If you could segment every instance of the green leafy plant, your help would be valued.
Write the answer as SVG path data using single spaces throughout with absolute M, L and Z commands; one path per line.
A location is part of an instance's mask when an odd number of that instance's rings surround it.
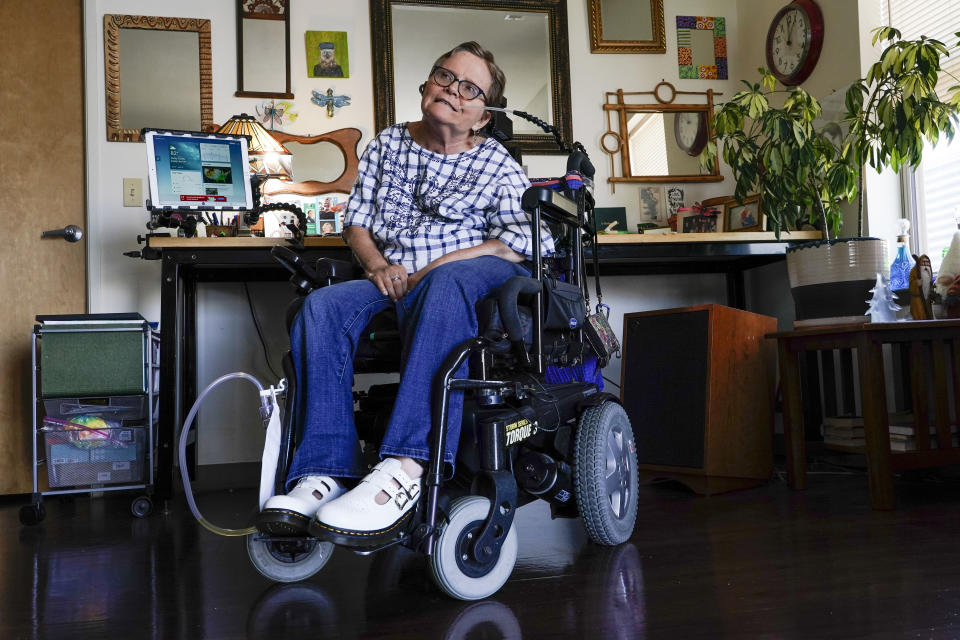
M 879 172 L 886 168 L 916 167 L 922 159 L 924 139 L 935 143 L 942 134 L 952 140 L 960 107 L 960 87 L 952 87 L 948 101 L 941 101 L 934 91 L 941 68 L 941 57 L 950 54 L 945 44 L 933 39 L 901 40 L 901 32 L 888 26 L 873 30 L 873 42 L 891 41 L 864 78 L 853 83 L 845 94 L 845 112 L 839 137 L 826 135 L 837 130 L 836 122 L 818 129 L 813 126 L 823 112 L 818 101 L 801 88 L 778 89 L 775 77 L 762 67 L 760 82 L 749 84 L 719 108 L 712 121 L 717 140 L 711 141 L 700 155 L 706 166 L 718 155 L 718 145 L 722 146 L 722 158 L 731 168 L 736 181 L 734 197 L 741 199 L 753 193 L 759 194 L 761 207 L 779 238 L 781 230 L 797 227 L 805 221 L 822 226 L 828 239 L 838 236 L 843 225 L 840 203 L 858 200 L 857 235 L 862 235 L 863 167 L 869 164 Z M 772 102 L 782 99 L 782 106 L 772 106 Z
M 902 40 L 900 31 L 891 27 L 881 27 L 873 30 L 873 46 L 882 41 L 890 41 L 878 60 L 869 68 L 866 78 L 851 84 L 845 96 L 846 113 L 843 122 L 849 128 L 842 147 L 842 154 L 860 168 L 868 164 L 879 172 L 888 166 L 896 172 L 905 167 L 916 168 L 922 160 L 925 139 L 935 144 L 943 134 L 950 141 L 954 136 L 960 105 L 960 87 L 951 87 L 947 101 L 941 101 L 935 90 L 941 70 L 941 57 L 950 55 L 948 49 L 941 41 L 924 37 L 914 40 Z M 858 199 L 857 234 L 862 235 L 863 223 L 862 171 L 858 176 Z
M 849 157 L 845 158 L 831 140 L 813 127 L 822 110 L 819 102 L 800 87 L 777 89 L 777 80 L 768 70 L 760 68 L 761 80 L 754 84 L 744 81 L 747 88 L 737 93 L 716 112 L 713 121 L 716 140 L 710 142 L 701 154 L 701 161 L 708 166 L 718 154 L 718 144 L 722 145 L 722 158 L 731 168 L 736 181 L 734 196 L 740 200 L 752 194 L 759 194 L 761 210 L 767 215 L 777 236 L 785 229 L 794 228 L 805 219 L 811 221 L 819 219 L 829 236 L 839 233 L 842 222 L 839 201 L 855 198 L 857 186 L 857 171 Z M 774 107 L 771 102 L 779 95 L 784 95 L 782 107 Z

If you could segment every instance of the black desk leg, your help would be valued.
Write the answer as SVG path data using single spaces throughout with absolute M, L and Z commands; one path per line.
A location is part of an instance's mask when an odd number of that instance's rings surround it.
M 179 315 L 180 281 L 179 266 L 173 256 L 164 256 L 161 277 L 161 322 L 160 326 L 161 340 L 158 432 L 157 437 L 157 472 L 155 490 L 158 500 L 167 500 L 172 496 L 173 480 L 175 431 L 180 409 L 180 382 L 178 378 L 180 355 L 180 319 Z
M 746 311 L 745 288 L 744 275 L 743 270 L 737 269 L 732 269 L 726 273 L 727 295 L 727 305 L 734 308 Z
M 195 277 L 185 277 L 183 281 L 182 294 L 182 303 L 184 312 L 182 337 L 183 355 L 181 362 L 182 368 L 182 376 L 180 382 L 180 408 L 181 414 L 175 429 L 179 431 L 188 411 L 192 408 L 197 396 L 197 281 Z M 186 454 L 186 462 L 190 479 L 195 481 L 196 473 L 197 438 L 193 443 L 187 445 Z M 198 421 L 195 419 L 194 429 Z

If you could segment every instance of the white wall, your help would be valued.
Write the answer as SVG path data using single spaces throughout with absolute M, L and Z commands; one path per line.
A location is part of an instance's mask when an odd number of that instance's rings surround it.
M 144 146 L 139 143 L 114 143 L 105 141 L 102 21 L 104 13 L 117 13 L 210 18 L 212 22 L 214 121 L 221 122 L 237 112 L 252 113 L 261 100 L 233 98 L 236 82 L 234 0 L 89 0 L 85 1 L 89 230 L 89 295 L 91 312 L 138 311 L 151 320 L 159 319 L 159 263 L 124 258 L 121 252 L 135 248 L 134 237 L 145 232 L 146 210 L 122 207 L 122 177 L 146 177 Z M 734 94 L 741 78 L 752 78 L 763 63 L 762 45 L 768 23 L 784 0 L 671 0 L 665 3 L 667 53 L 660 55 L 590 54 L 586 0 L 568 0 L 573 135 L 584 144 L 597 168 L 595 195 L 599 206 L 626 206 L 631 223 L 639 207 L 639 186 L 618 184 L 615 194 L 608 183 L 609 157 L 598 146 L 607 124 L 602 107 L 606 90 L 646 91 L 664 79 L 685 90 L 712 90 L 722 92 L 721 102 Z M 368 2 L 361 0 L 334 3 L 293 0 L 291 32 L 292 82 L 298 120 L 283 130 L 309 135 L 353 125 L 364 132 L 362 147 L 372 134 L 373 118 Z M 199 382 L 201 386 L 223 373 L 238 369 L 251 371 L 266 381 L 270 380 L 240 285 L 204 285 L 199 295 Z M 620 332 L 623 313 L 726 301 L 723 275 L 707 275 L 620 277 L 604 279 L 605 302 L 613 308 L 612 325 Z M 202 463 L 234 462 L 259 459 L 261 437 L 254 411 L 235 407 L 236 397 L 250 397 L 249 391 L 237 383 L 236 389 L 218 394 L 202 417 L 199 455 Z M 726 17 L 730 79 L 726 81 L 679 80 L 677 76 L 676 15 L 709 15 Z M 307 79 L 302 37 L 305 30 L 341 30 L 349 33 L 350 79 Z M 831 0 L 819 4 L 840 23 L 828 32 L 824 56 L 809 82 L 832 87 L 840 62 L 858 56 L 855 40 L 843 37 L 846 19 L 858 0 Z M 748 302 L 784 318 L 791 313 L 783 263 L 761 269 L 749 276 Z M 288 296 L 284 283 L 251 285 L 255 307 L 265 327 L 275 367 L 285 342 L 279 310 Z M 329 87 L 352 98 L 352 104 L 327 120 L 324 110 L 309 103 L 309 90 Z M 733 192 L 733 184 L 724 166 L 725 182 L 684 185 L 687 203 Z M 562 156 L 527 156 L 523 158 L 532 176 L 558 175 L 565 168 Z M 606 376 L 619 383 L 619 361 L 609 366 Z

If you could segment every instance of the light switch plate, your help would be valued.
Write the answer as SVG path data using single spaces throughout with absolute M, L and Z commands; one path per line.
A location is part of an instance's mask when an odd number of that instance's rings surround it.
M 142 179 L 138 178 L 123 178 L 123 207 L 143 207 L 142 188 Z

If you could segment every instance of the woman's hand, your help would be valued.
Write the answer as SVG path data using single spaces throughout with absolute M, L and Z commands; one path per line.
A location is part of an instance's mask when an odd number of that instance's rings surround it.
M 378 289 L 381 293 L 395 301 L 399 300 L 407 291 L 407 273 L 402 266 L 389 263 L 378 250 L 369 229 L 357 226 L 349 226 L 344 229 L 343 236 L 364 267 L 366 276 Z
M 393 264 L 386 264 L 366 271 L 366 276 L 378 289 L 382 294 L 388 296 L 391 300 L 396 301 L 400 299 L 408 290 L 408 286 L 412 288 L 408 283 L 409 278 L 405 270 L 401 265 Z

